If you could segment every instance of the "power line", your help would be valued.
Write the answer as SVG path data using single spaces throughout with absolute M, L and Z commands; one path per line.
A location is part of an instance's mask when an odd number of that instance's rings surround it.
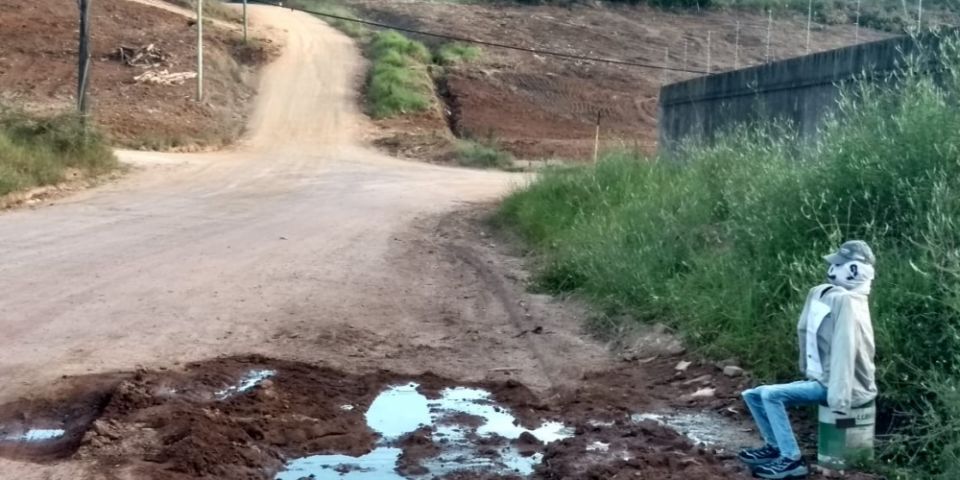
M 474 39 L 452 35 L 436 33 L 408 28 L 360 19 L 347 17 L 300 8 L 283 6 L 292 10 L 311 14 L 321 17 L 356 23 L 379 28 L 459 42 L 512 50 L 567 59 L 659 70 L 663 70 L 689 73 L 706 74 L 706 71 L 660 65 L 599 57 L 592 57 L 547 50 L 531 48 Z M 274 6 L 278 6 L 268 1 L 260 0 L 248 0 L 252 3 L 257 3 Z

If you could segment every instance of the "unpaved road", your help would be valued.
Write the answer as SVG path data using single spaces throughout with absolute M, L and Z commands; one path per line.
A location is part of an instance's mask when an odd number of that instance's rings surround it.
M 351 40 L 312 17 L 273 7 L 251 6 L 252 21 L 282 37 L 283 55 L 265 69 L 249 133 L 236 149 L 213 154 L 118 153 L 123 160 L 137 166 L 128 178 L 43 207 L 0 213 L 0 379 L 0 403 L 47 394 L 60 376 L 149 368 L 174 368 L 181 363 L 234 354 L 257 354 L 336 366 L 347 371 L 380 370 L 417 373 L 428 371 L 464 381 L 511 377 L 541 391 L 605 363 L 602 348 L 578 338 L 576 313 L 550 306 L 542 297 L 515 304 L 501 275 L 490 270 L 475 233 L 447 213 L 499 198 L 523 178 L 505 173 L 442 168 L 388 158 L 358 144 L 366 125 L 357 107 L 356 89 L 363 60 Z M 82 478 L 89 465 L 79 460 L 37 464 L 0 459 L 0 478 Z M 540 307 L 562 312 L 543 319 L 551 334 L 533 342 L 518 322 L 534 318 Z
M 450 444 L 435 439 L 432 426 L 389 441 L 366 417 L 387 387 L 414 381 L 433 399 L 448 387 L 468 386 L 485 389 L 529 429 L 545 421 L 562 421 L 574 437 L 544 445 L 536 438 L 479 437 L 477 418 L 468 414 L 435 420 L 459 424 L 476 456 L 455 454 L 444 479 L 520 478 L 512 472 L 452 471 L 467 461 L 506 462 L 506 450 L 519 447 L 542 456 L 535 478 L 743 479 L 742 469 L 652 420 L 631 420 L 631 414 L 687 408 L 698 425 L 729 435 L 739 414 L 730 407 L 745 380 L 725 379 L 712 364 L 695 363 L 683 372 L 673 370 L 683 353 L 663 331 L 640 340 L 663 340 L 669 347 L 642 348 L 627 362 L 613 363 L 605 348 L 581 335 L 585 313 L 575 303 L 524 292 L 524 266 L 481 222 L 483 205 L 500 197 L 525 177 L 505 173 L 451 169 L 391 159 L 361 145 L 367 124 L 356 107 L 362 60 L 351 41 L 314 18 L 277 8 L 254 6 L 251 18 L 285 44 L 284 54 L 265 70 L 251 125 L 243 142 L 232 151 L 191 155 L 120 152 L 137 169 L 125 179 L 48 206 L 0 213 L 0 480 L 195 480 L 272 478 L 291 459 L 316 453 L 361 455 L 375 448 L 401 448 L 404 456 L 394 465 L 408 478 L 430 478 L 423 466 Z M 29 440 L 35 431 L 62 431 L 51 442 Z M 388 407 L 386 416 L 404 418 L 410 409 L 403 404 Z M 271 373 L 244 387 L 245 379 L 264 371 Z M 473 404 L 499 415 L 488 403 Z

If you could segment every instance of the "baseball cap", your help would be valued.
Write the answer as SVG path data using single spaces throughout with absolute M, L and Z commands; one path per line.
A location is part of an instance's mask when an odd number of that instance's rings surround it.
M 829 264 L 839 265 L 852 261 L 858 261 L 873 266 L 876 260 L 875 256 L 872 250 L 866 242 L 859 240 L 852 240 L 843 243 L 839 249 L 834 253 L 823 257 Z

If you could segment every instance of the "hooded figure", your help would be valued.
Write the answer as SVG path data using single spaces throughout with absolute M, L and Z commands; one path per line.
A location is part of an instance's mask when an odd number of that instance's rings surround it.
M 737 458 L 752 467 L 755 476 L 768 479 L 803 478 L 809 473 L 790 425 L 786 406 L 825 404 L 836 412 L 847 415 L 852 408 L 865 405 L 877 397 L 874 360 L 875 346 L 868 299 L 874 277 L 875 255 L 865 242 L 856 240 L 844 243 L 836 253 L 824 257 L 828 264 L 827 277 L 829 282 L 810 289 L 798 323 L 799 367 L 807 380 L 787 384 L 762 386 L 744 391 L 742 395 L 765 441 L 764 447 L 741 451 Z

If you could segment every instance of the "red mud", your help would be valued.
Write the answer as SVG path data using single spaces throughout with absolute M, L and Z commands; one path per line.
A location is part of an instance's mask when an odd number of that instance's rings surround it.
M 385 372 L 357 375 L 317 366 L 253 356 L 221 359 L 187 365 L 183 369 L 66 378 L 56 394 L 44 399 L 26 399 L 0 406 L 0 427 L 66 428 L 65 439 L 34 450 L 0 449 L 0 455 L 42 461 L 68 456 L 96 461 L 105 473 L 154 480 L 237 479 L 271 479 L 287 459 L 317 454 L 364 455 L 374 447 L 378 435 L 367 427 L 365 413 L 375 397 L 390 385 L 417 382 L 423 395 L 434 398 L 446 386 L 481 387 L 491 392 L 495 401 L 509 408 L 528 429 L 546 420 L 559 420 L 576 429 L 573 437 L 545 445 L 528 433 L 511 442 L 503 437 L 468 435 L 482 456 L 496 457 L 508 441 L 525 456 L 542 453 L 545 460 L 535 468 L 533 478 L 554 479 L 747 479 L 746 472 L 727 455 L 696 446 L 678 433 L 652 421 L 630 422 L 629 415 L 667 407 L 685 407 L 736 414 L 737 393 L 748 381 L 724 377 L 714 365 L 693 365 L 683 372 L 673 370 L 680 357 L 655 358 L 639 366 L 634 360 L 608 372 L 592 374 L 573 389 L 557 390 L 544 401 L 516 381 L 471 385 L 431 375 L 407 376 Z M 429 475 L 421 460 L 436 456 L 444 439 L 433 435 L 432 427 L 424 427 L 401 438 L 395 445 L 404 451 L 396 471 L 407 476 Z M 255 369 L 273 369 L 274 375 L 248 390 L 224 398 L 224 390 Z M 522 477 L 461 470 L 441 478 L 467 480 Z M 482 423 L 478 417 L 463 414 L 444 417 L 440 424 L 457 424 L 473 430 Z M 708 384 L 717 390 L 714 398 L 691 399 L 685 395 Z M 598 442 L 608 446 L 599 451 Z

